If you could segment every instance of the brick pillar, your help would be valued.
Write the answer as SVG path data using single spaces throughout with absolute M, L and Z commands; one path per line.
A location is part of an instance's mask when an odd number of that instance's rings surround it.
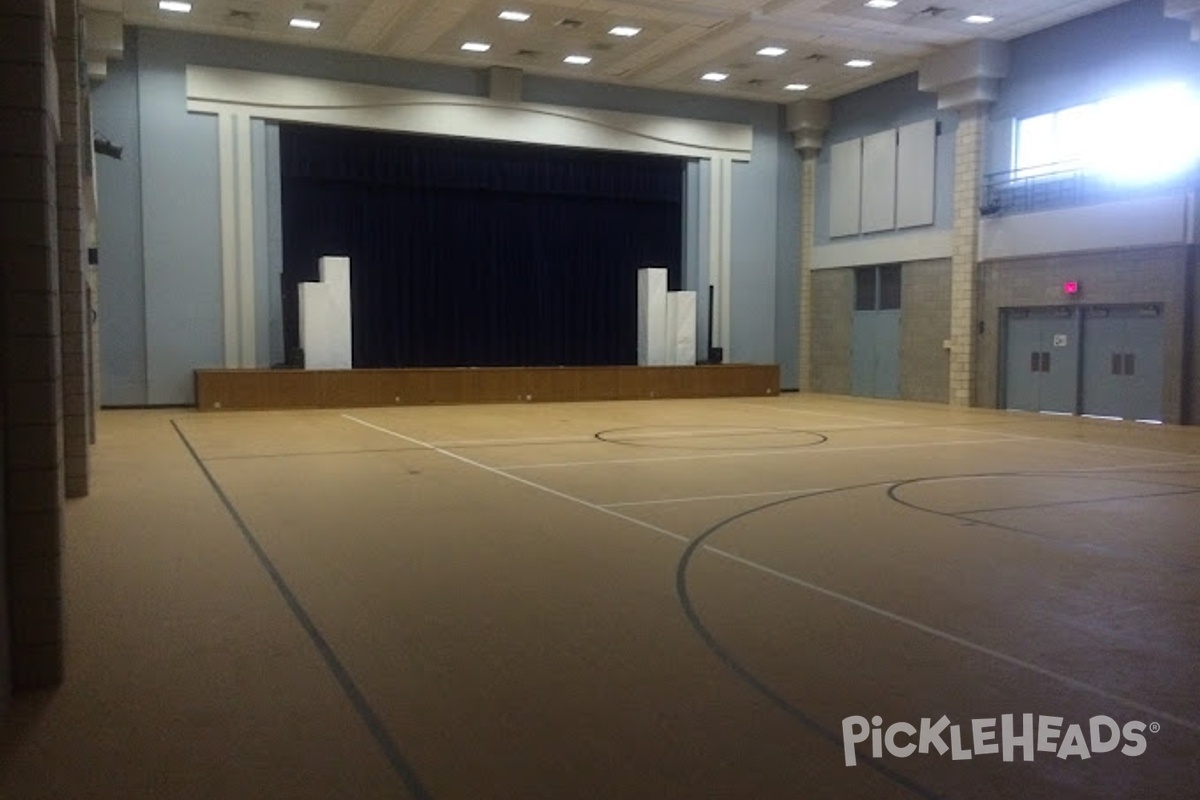
M 812 266 L 815 235 L 816 179 L 817 162 L 831 118 L 831 107 L 828 101 L 801 100 L 790 104 L 786 109 L 786 126 L 793 136 L 793 143 L 802 160 L 800 219 L 800 255 L 798 288 L 799 316 L 798 387 L 801 392 L 813 391 L 812 341 L 814 309 L 812 299 Z
M 3 319 L 0 328 L 0 394 L 3 403 L 5 577 L 9 606 L 12 684 L 16 689 L 53 686 L 62 680 L 60 545 L 64 501 L 56 163 L 58 128 L 58 77 L 54 51 L 55 8 L 46 0 L 9 0 L 0 7 L 0 39 L 7 45 L 0 50 L 0 171 L 0 246 Z
M 816 179 L 818 153 L 815 149 L 802 152 L 800 243 L 799 304 L 799 391 L 804 392 L 812 391 L 812 347 L 813 325 L 812 290 L 812 262 L 815 234 Z
M 982 168 L 987 120 L 985 105 L 977 104 L 961 108 L 955 140 L 955 154 L 953 233 L 953 245 L 951 267 L 951 310 L 949 396 L 951 406 L 971 406 L 974 398 L 974 344 L 976 336 L 976 292 L 979 236 L 978 231 Z
M 81 115 L 83 88 L 80 79 L 79 41 L 80 26 L 77 0 L 57 0 L 57 27 L 56 48 L 58 72 L 60 76 L 59 97 L 61 139 L 57 147 L 57 182 L 62 362 L 65 489 L 68 498 L 87 496 L 89 472 L 90 414 L 88 340 L 89 329 L 86 304 L 86 250 L 83 213 L 83 166 L 90 155 L 89 125 Z
M 955 161 L 953 195 L 953 243 L 951 259 L 951 304 L 948 397 L 951 406 L 971 406 L 974 400 L 974 362 L 976 334 L 976 290 L 979 247 L 978 225 L 987 120 L 986 108 L 998 97 L 1000 81 L 1009 73 L 1009 52 L 1006 43 L 993 40 L 974 40 L 922 59 L 918 75 L 919 90 L 938 93 L 938 110 L 957 110 L 959 118 L 955 139 Z

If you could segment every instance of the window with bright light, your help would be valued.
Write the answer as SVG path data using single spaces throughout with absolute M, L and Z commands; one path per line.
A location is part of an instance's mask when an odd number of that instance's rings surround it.
M 1014 167 L 1022 177 L 1049 176 L 1058 172 L 1079 171 L 1123 182 L 1151 182 L 1163 180 L 1188 171 L 1200 163 L 1200 99 L 1192 89 L 1182 82 L 1153 86 L 1100 101 L 1017 120 L 1014 140 Z

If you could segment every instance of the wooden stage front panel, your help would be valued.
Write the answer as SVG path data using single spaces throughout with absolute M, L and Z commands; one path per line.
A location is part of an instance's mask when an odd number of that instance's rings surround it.
M 779 391 L 779 365 L 728 364 L 720 365 L 643 367 L 627 366 L 586 367 L 308 370 L 202 369 L 195 372 L 197 406 L 200 411 L 370 407 L 410 405 L 615 400 L 778 395 Z

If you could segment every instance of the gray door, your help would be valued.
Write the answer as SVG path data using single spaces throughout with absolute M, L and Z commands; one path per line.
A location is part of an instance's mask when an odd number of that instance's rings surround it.
M 1075 413 L 1077 408 L 1080 342 L 1078 316 L 1074 309 L 1011 309 L 1006 314 L 1004 389 L 1004 407 L 1012 409 L 1066 413 Z
M 896 310 L 881 311 L 854 311 L 852 330 L 852 393 L 857 396 L 885 398 L 898 398 L 900 383 L 900 311 Z
M 1155 306 L 1088 309 L 1084 319 L 1084 334 L 1082 400 L 1083 413 L 1129 419 L 1161 420 L 1162 415 L 1163 351 L 1163 326 L 1160 307 Z

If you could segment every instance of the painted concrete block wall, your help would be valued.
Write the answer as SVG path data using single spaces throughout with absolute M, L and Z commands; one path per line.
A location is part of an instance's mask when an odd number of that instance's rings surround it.
M 950 259 L 940 259 L 902 264 L 901 305 L 900 380 L 901 398 L 906 400 L 944 403 L 949 401 L 948 381 L 949 355 L 942 343 L 950 337 Z
M 1000 309 L 1010 307 L 1105 304 L 1162 303 L 1164 331 L 1164 385 L 1163 406 L 1165 422 L 1181 422 L 1185 352 L 1193 359 L 1195 343 L 1184 343 L 1184 321 L 1188 301 L 1185 281 L 1188 249 L 1181 246 L 1028 258 L 981 264 L 978 301 L 979 317 L 985 328 L 977 338 L 976 381 L 976 404 L 985 407 L 997 407 L 999 403 Z M 1075 279 L 1081 283 L 1081 292 L 1073 302 L 1062 294 L 1062 283 Z
M 256 70 L 479 96 L 487 95 L 484 72 L 148 29 L 130 32 L 132 60 L 113 64 L 111 74 L 125 81 L 103 86 L 96 99 L 98 116 L 113 124 L 131 162 L 120 179 L 101 181 L 102 226 L 111 265 L 101 293 L 118 299 L 107 313 L 120 316 L 104 331 L 106 404 L 192 403 L 192 369 L 221 362 L 222 342 L 215 121 L 185 112 L 184 69 L 189 64 Z M 776 303 L 778 271 L 798 261 L 798 253 L 780 252 L 777 227 L 781 161 L 796 156 L 781 149 L 780 140 L 790 141 L 775 105 L 530 77 L 525 82 L 526 100 L 657 114 L 668 108 L 674 115 L 754 125 L 754 161 L 733 166 L 733 251 L 731 359 L 768 363 L 777 361 L 776 315 L 795 312 Z M 271 342 L 271 312 L 258 320 L 257 341 Z M 139 214 L 129 213 L 131 189 L 141 193 Z M 704 308 L 707 277 L 702 266 L 697 289 Z M 134 118 L 132 130 L 119 121 Z M 125 207 L 121 213 L 109 212 L 109 206 Z
M 812 353 L 813 391 L 825 393 L 850 394 L 852 373 L 851 368 L 852 319 L 854 283 L 854 274 L 852 269 L 817 270 L 812 274 L 813 310 L 813 332 Z

